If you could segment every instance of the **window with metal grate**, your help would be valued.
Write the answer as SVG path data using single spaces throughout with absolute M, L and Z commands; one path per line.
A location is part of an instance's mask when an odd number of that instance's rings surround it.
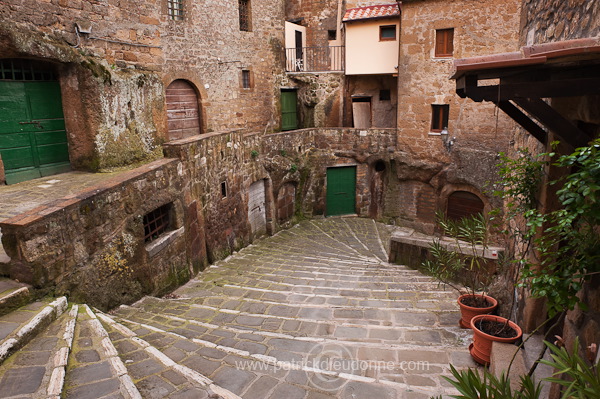
M 171 20 L 183 20 L 184 16 L 184 8 L 183 1 L 185 0 L 167 0 L 167 7 L 168 15 Z
M 172 204 L 170 203 L 157 208 L 145 215 L 143 219 L 144 229 L 144 238 L 146 243 L 151 242 L 160 237 L 160 235 L 169 230 L 171 226 L 171 212 Z

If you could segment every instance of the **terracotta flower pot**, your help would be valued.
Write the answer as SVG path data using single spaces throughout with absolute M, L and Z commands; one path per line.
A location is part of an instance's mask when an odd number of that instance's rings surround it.
M 458 303 L 461 311 L 461 318 L 459 321 L 459 325 L 463 328 L 471 328 L 471 320 L 475 315 L 489 314 L 494 311 L 498 304 L 497 300 L 492 297 L 485 295 L 484 296 L 487 302 L 492 304 L 491 306 L 483 308 L 472 307 L 462 303 L 462 299 L 468 297 L 472 297 L 472 294 L 461 295 L 458 299 Z M 481 296 L 480 294 L 475 296 Z
M 490 335 L 478 329 L 476 324 L 481 320 L 489 320 L 501 323 L 506 323 L 507 319 L 499 316 L 491 315 L 479 315 L 471 318 L 471 327 L 473 331 L 473 342 L 469 348 L 471 355 L 475 361 L 485 366 L 489 365 L 492 345 L 492 342 L 513 343 L 522 337 L 522 331 L 520 327 L 511 321 L 508 321 L 508 325 L 516 332 L 516 336 L 509 338 L 503 338 Z

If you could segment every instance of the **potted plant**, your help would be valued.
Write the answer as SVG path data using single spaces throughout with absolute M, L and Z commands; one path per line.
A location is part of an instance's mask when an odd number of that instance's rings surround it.
M 488 314 L 494 311 L 497 305 L 497 300 L 485 294 L 490 280 L 491 266 L 484 256 L 489 244 L 488 221 L 481 213 L 455 221 L 447 218 L 442 213 L 437 213 L 437 222 L 446 238 L 436 238 L 430 246 L 430 258 L 425 260 L 422 265 L 426 272 L 434 277 L 441 283 L 452 287 L 460 294 L 458 301 L 461 312 L 460 326 L 464 328 L 470 328 L 471 319 L 477 314 Z
M 507 319 L 499 316 L 491 315 L 479 315 L 473 317 L 470 322 L 473 333 L 473 342 L 469 347 L 471 355 L 475 361 L 485 366 L 489 365 L 492 346 L 492 342 L 510 343 L 514 343 L 522 337 L 522 330 L 518 325 Z

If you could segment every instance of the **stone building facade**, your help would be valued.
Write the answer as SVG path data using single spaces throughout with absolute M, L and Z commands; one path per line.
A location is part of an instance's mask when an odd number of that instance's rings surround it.
M 22 2 L 9 0 L 0 4 L 0 46 L 2 59 L 28 60 L 45 62 L 53 69 L 60 87 L 71 166 L 76 169 L 105 169 L 155 159 L 161 155 L 160 144 L 180 136 L 173 132 L 174 126 L 194 124 L 196 134 L 232 128 L 242 128 L 248 131 L 276 130 L 280 124 L 278 88 L 282 79 L 283 17 L 284 9 L 283 0 L 252 1 L 246 12 L 246 25 L 242 27 L 238 2 L 175 2 L 181 9 L 168 9 L 166 1 L 127 2 L 47 1 Z M 194 106 L 185 106 L 175 89 L 169 95 L 169 89 L 175 81 L 185 86 Z M 171 102 L 182 109 L 170 109 Z

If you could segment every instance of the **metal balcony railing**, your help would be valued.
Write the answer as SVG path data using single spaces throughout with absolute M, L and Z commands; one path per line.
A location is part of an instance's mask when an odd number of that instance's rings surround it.
M 286 72 L 325 72 L 329 71 L 344 72 L 344 46 L 326 46 L 324 47 L 308 47 L 286 48 Z

